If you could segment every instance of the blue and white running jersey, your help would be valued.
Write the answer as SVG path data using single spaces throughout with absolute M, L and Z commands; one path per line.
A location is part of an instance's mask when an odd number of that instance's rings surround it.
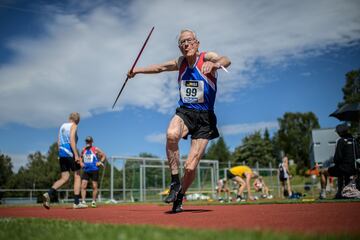
M 59 134 L 59 157 L 74 157 L 74 154 L 70 144 L 70 133 L 71 127 L 73 123 L 65 123 L 60 127 Z M 77 133 L 75 141 L 77 142 L 78 136 L 77 138 Z
M 99 169 L 96 165 L 97 162 L 99 162 L 99 160 L 97 157 L 96 152 L 96 147 L 93 146 L 89 148 L 83 148 L 81 156 L 82 156 L 84 164 L 84 166 L 83 168 L 85 172 L 94 171 L 98 171 Z
M 190 109 L 203 110 L 214 110 L 214 105 L 216 96 L 217 88 L 217 78 L 212 75 L 211 73 L 204 75 L 201 71 L 204 60 L 205 52 L 202 52 L 198 57 L 194 67 L 190 67 L 187 62 L 185 57 L 180 65 L 179 70 L 178 82 L 179 86 L 180 98 L 178 102 L 180 106 L 183 106 Z

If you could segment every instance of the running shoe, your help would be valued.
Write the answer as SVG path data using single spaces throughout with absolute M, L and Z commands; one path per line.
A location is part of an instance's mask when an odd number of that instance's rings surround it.
M 96 202 L 94 201 L 92 201 L 91 206 L 92 208 L 96 208 L 97 206 L 96 207 Z
M 182 204 L 183 198 L 180 199 L 176 198 L 176 199 L 173 203 L 172 212 L 175 213 L 179 213 L 183 211 Z
M 46 209 L 50 209 L 50 197 L 48 193 L 47 192 L 42 195 L 43 205 Z
M 85 204 L 81 203 L 77 204 L 73 204 L 73 209 L 81 209 L 89 207 Z
M 246 200 L 245 199 L 241 197 L 237 197 L 236 202 L 245 202 Z
M 319 199 L 326 199 L 326 191 L 325 190 L 321 190 L 320 194 Z
M 180 183 L 171 183 L 170 186 L 170 190 L 168 195 L 165 199 L 164 202 L 166 203 L 170 203 L 175 201 L 178 193 L 180 191 L 181 187 Z

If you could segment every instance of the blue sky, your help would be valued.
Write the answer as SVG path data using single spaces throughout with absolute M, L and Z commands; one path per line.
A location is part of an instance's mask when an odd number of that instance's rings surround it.
M 160 1 L 13 1 L 1 0 L 0 8 L 0 151 L 12 157 L 15 171 L 27 162 L 26 156 L 36 151 L 46 152 L 51 144 L 56 141 L 58 128 L 67 118 L 70 112 L 79 111 L 82 117 L 79 127 L 79 147 L 83 147 L 85 136 L 92 135 L 96 144 L 110 156 L 136 156 L 143 151 L 165 158 L 165 131 L 176 107 L 178 96 L 175 72 L 152 75 L 139 75 L 129 81 L 114 111 L 111 107 L 129 69 L 150 29 L 156 27 L 139 62 L 139 66 L 163 62 L 178 57 L 177 38 L 179 31 L 184 28 L 195 29 L 200 41 L 200 50 L 213 51 L 229 57 L 232 61 L 228 74 L 220 70 L 217 100 L 215 107 L 220 131 L 231 150 L 238 146 L 245 135 L 267 127 L 272 133 L 277 130 L 277 120 L 286 112 L 315 112 L 322 128 L 333 127 L 340 122 L 329 116 L 341 101 L 346 72 L 360 68 L 360 3 L 354 0 L 338 1 L 236 1 Z M 182 141 L 180 154 L 187 154 L 189 141 Z

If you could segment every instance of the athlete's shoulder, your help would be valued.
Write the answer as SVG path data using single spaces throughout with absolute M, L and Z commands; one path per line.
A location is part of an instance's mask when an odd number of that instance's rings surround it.
M 184 61 L 185 57 L 184 56 L 180 56 L 176 59 L 176 63 L 179 70 L 181 66 Z
M 215 60 L 219 59 L 219 55 L 217 53 L 210 51 L 206 52 L 202 52 L 204 53 L 204 61 L 217 61 Z

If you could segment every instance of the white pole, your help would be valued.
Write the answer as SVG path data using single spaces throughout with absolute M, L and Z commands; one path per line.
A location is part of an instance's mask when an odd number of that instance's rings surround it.
M 126 167 L 125 169 L 126 163 L 126 159 L 124 159 L 123 170 L 123 201 L 127 200 L 126 199 L 126 176 L 125 171 Z
M 143 199 L 143 167 L 144 166 L 140 165 L 140 200 L 142 203 Z
M 114 188 L 114 183 L 113 179 L 114 175 L 113 177 L 114 173 L 114 160 L 115 159 L 111 158 L 111 167 L 110 182 L 110 201 L 114 201 L 114 196 L 113 192 Z

